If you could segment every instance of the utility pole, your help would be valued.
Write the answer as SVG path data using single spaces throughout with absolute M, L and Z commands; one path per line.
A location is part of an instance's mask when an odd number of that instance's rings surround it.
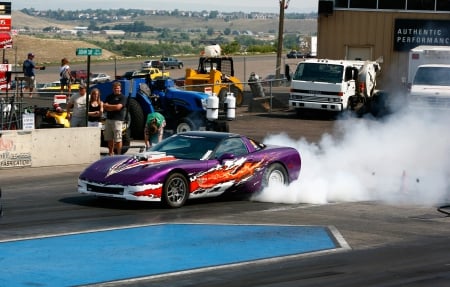
M 276 69 L 275 78 L 278 79 L 281 77 L 281 71 L 280 73 L 281 67 L 281 61 L 283 45 L 284 24 L 284 10 L 288 8 L 288 5 L 290 0 L 279 0 L 280 11 L 279 14 L 279 20 L 278 41 L 277 50 Z

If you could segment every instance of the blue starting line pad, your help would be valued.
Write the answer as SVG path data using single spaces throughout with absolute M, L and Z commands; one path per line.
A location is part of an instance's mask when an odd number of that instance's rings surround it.
M 118 229 L 92 231 L 83 233 L 60 235 L 11 241 L 0 242 L 1 286 L 70 286 L 94 284 L 167 274 L 262 260 L 344 248 L 346 243 L 327 227 L 312 226 L 244 225 L 188 224 L 161 224 L 157 225 L 130 227 Z

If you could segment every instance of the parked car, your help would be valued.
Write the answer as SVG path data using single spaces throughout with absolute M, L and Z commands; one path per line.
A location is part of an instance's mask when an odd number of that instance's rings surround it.
M 46 83 L 43 83 L 37 84 L 37 90 L 40 96 L 53 96 L 56 94 L 60 94 L 61 88 L 61 84 L 59 80 L 57 81 L 50 82 Z M 79 89 L 79 84 L 71 84 L 71 91 L 76 93 Z
M 298 178 L 301 166 L 300 154 L 295 148 L 263 144 L 245 136 L 233 133 L 204 131 L 192 131 L 174 135 L 153 146 L 149 151 L 133 155 L 125 155 L 103 158 L 93 163 L 80 174 L 78 181 L 78 192 L 95 196 L 114 198 L 137 201 L 149 201 L 162 202 L 169 207 L 176 208 L 183 206 L 188 199 L 211 197 L 216 197 L 228 192 L 250 194 L 261 190 L 270 184 L 288 184 Z
M 95 84 L 96 83 L 102 83 L 111 81 L 111 77 L 108 75 L 104 73 L 94 73 L 90 78 L 90 82 Z
M 173 69 L 175 68 L 182 69 L 184 65 L 182 61 L 181 61 L 176 58 L 172 57 L 162 57 L 160 61 L 164 69 L 170 68 Z
M 162 65 L 161 61 L 157 60 L 146 60 L 148 61 L 144 61 L 141 66 L 143 68 L 158 68 L 162 69 L 163 65 Z
M 72 70 L 71 73 L 72 79 L 74 79 L 74 82 L 77 83 L 86 82 L 88 77 L 88 74 L 87 70 Z M 92 72 L 90 75 L 92 76 Z
M 158 68 L 146 68 L 141 70 L 136 74 L 139 75 L 149 75 L 152 80 L 160 79 L 162 78 L 166 78 L 170 77 L 170 73 L 168 72 L 164 72 Z
M 288 59 L 289 58 L 307 58 L 308 56 L 308 55 L 298 51 L 293 50 L 291 51 L 286 55 Z

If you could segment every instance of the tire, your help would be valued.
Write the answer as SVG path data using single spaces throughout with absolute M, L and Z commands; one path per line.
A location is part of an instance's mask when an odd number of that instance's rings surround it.
M 121 154 L 125 154 L 129 149 L 131 142 L 130 133 L 130 129 L 128 128 L 123 132 L 122 137 L 122 145 Z
M 229 132 L 229 126 L 228 122 L 224 121 L 217 121 L 214 123 L 213 130 L 213 131 L 220 132 Z
M 243 102 L 243 91 L 242 91 L 238 88 L 235 86 L 231 86 L 230 90 L 234 95 L 236 99 L 236 106 L 238 107 L 242 106 Z
M 163 186 L 162 203 L 167 207 L 174 208 L 178 208 L 183 206 L 186 202 L 189 196 L 189 188 L 188 181 L 185 176 L 179 173 L 173 173 L 167 178 Z
M 286 170 L 281 164 L 277 163 L 273 163 L 265 170 L 263 180 L 263 187 L 266 187 L 272 184 L 279 184 L 288 185 L 289 181 L 288 174 Z
M 219 109 L 223 110 L 224 106 L 224 103 L 228 90 L 227 88 L 222 88 L 219 92 L 218 96 L 219 100 Z
M 198 127 L 196 123 L 191 119 L 187 117 L 183 118 L 177 123 L 176 129 L 176 133 L 186 132 L 191 131 L 198 130 Z
M 130 136 L 135 139 L 142 140 L 144 137 L 145 118 L 145 116 L 142 108 L 139 104 L 136 99 L 130 99 L 129 102 L 128 112 L 131 118 L 131 122 L 129 127 L 130 131 Z
M 35 114 L 35 127 L 36 129 L 40 129 L 42 125 L 43 121 L 42 115 L 38 114 Z
M 183 68 L 183 64 L 181 63 L 179 63 L 178 66 L 179 69 L 182 69 Z

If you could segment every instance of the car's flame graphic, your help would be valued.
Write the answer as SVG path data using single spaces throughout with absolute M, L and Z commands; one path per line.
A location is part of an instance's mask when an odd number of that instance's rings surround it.
M 239 182 L 247 180 L 255 174 L 256 170 L 263 166 L 265 161 L 263 160 L 256 162 L 250 162 L 243 158 L 230 161 L 226 161 L 224 165 L 218 165 L 211 169 L 202 173 L 198 174 L 191 178 L 191 191 L 195 191 L 199 189 L 209 189 L 214 187 L 220 184 L 229 183 L 237 184 Z

